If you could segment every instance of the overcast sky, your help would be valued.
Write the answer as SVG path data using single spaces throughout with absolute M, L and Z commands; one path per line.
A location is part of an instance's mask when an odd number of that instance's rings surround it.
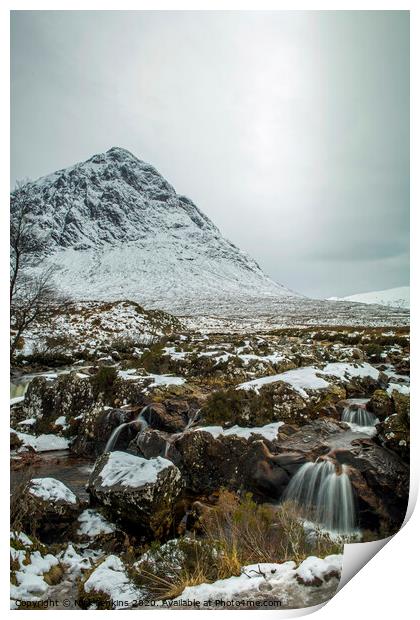
M 212 219 L 226 237 L 250 253 L 272 278 L 308 295 L 320 297 L 355 293 L 409 284 L 409 20 L 407 12 L 24 12 L 12 13 L 12 179 L 35 178 L 86 159 L 113 146 L 121 146 L 154 165 L 181 194 L 187 195 Z

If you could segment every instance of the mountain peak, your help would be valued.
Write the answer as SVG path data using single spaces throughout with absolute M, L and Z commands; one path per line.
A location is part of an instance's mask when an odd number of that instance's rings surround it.
M 151 307 L 174 310 L 175 301 L 184 307 L 208 299 L 238 298 L 245 295 L 256 297 L 294 295 L 289 290 L 269 279 L 251 257 L 224 238 L 212 222 L 190 199 L 180 195 L 155 168 L 121 147 L 113 147 L 107 151 L 94 155 L 88 160 L 41 178 L 25 187 L 24 199 L 29 201 L 33 228 L 46 241 L 43 261 L 55 263 L 61 270 L 59 281 L 67 293 L 77 298 L 101 300 L 130 299 Z M 19 195 L 19 190 L 12 195 L 12 217 L 14 199 Z

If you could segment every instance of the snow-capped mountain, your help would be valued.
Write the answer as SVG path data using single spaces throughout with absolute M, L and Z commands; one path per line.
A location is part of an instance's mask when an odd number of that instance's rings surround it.
M 58 281 L 62 289 L 76 299 L 114 300 L 131 299 L 149 307 L 157 307 L 171 311 L 180 311 L 208 303 L 215 307 L 228 299 L 296 296 L 293 292 L 268 278 L 253 259 L 225 238 L 207 216 L 200 211 L 190 199 L 177 194 L 174 188 L 150 165 L 138 159 L 127 150 L 113 147 L 105 153 L 95 155 L 87 161 L 53 173 L 27 185 L 12 195 L 12 215 L 19 196 L 29 200 L 34 231 L 45 239 L 45 252 L 41 262 L 55 263 L 59 268 Z
M 355 303 L 312 300 L 294 292 L 268 278 L 252 258 L 223 237 L 215 225 L 188 198 L 178 195 L 175 190 L 154 168 L 123 149 L 114 147 L 105 153 L 95 155 L 86 161 L 56 172 L 29 183 L 12 194 L 11 209 L 12 217 L 19 205 L 28 205 L 32 225 L 36 235 L 44 239 L 43 248 L 32 268 L 36 270 L 53 263 L 58 269 L 56 280 L 61 290 L 76 300 L 112 301 L 125 300 L 136 301 L 146 308 L 165 310 L 172 314 L 190 316 L 202 330 L 211 325 L 218 330 L 226 317 L 230 330 L 232 321 L 243 320 L 243 329 L 264 325 L 272 328 L 291 325 L 380 325 L 407 324 L 408 312 L 402 309 L 363 306 Z
M 410 286 L 404 286 L 384 290 L 364 293 L 347 296 L 342 298 L 332 297 L 331 300 L 338 301 L 346 301 L 367 304 L 376 304 L 390 307 L 410 309 Z

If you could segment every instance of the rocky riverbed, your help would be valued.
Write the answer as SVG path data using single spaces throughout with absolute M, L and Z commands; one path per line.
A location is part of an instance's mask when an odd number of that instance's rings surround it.
M 12 499 L 11 561 L 12 607 L 36 607 L 55 596 L 62 607 L 97 608 L 175 606 L 215 606 L 205 602 L 222 598 L 232 606 L 250 608 L 259 600 L 263 608 L 311 606 L 331 597 L 338 585 L 344 541 L 378 539 L 397 531 L 404 519 L 409 494 L 409 334 L 407 328 L 293 328 L 247 334 L 182 331 L 178 323 L 165 335 L 164 330 L 143 340 L 123 336 L 96 339 L 87 346 L 66 344 L 66 366 L 61 368 L 51 351 L 48 357 L 24 350 L 12 376 L 11 439 Z

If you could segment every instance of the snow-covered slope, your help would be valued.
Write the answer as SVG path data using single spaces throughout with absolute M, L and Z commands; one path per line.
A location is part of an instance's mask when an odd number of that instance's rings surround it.
M 113 148 L 105 153 L 95 155 L 87 161 L 49 175 L 27 185 L 12 196 L 12 214 L 19 198 L 30 202 L 34 230 L 45 238 L 45 260 L 55 263 L 61 269 L 58 278 L 61 287 L 75 298 L 103 300 L 132 299 L 148 307 L 156 307 L 168 310 L 193 309 L 209 302 L 216 306 L 222 300 L 243 298 L 296 296 L 291 291 L 269 279 L 251 257 L 224 238 L 214 224 L 188 198 L 178 195 L 174 189 L 153 167 L 120 148 Z
M 178 195 L 174 189 L 154 168 L 123 149 L 114 147 L 104 153 L 95 155 L 88 160 L 29 183 L 12 194 L 12 217 L 21 204 L 28 205 L 34 231 L 44 239 L 43 249 L 34 264 L 33 270 L 51 263 L 58 267 L 57 282 L 62 290 L 76 300 L 110 301 L 129 300 L 137 302 L 146 308 L 165 310 L 171 314 L 187 316 L 202 321 L 195 326 L 221 328 L 220 320 L 254 322 L 253 326 L 276 326 L 321 324 L 328 325 L 397 325 L 408 323 L 408 311 L 399 308 L 369 307 L 352 303 L 311 300 L 292 291 L 268 278 L 253 259 L 222 236 L 214 224 L 188 198 Z
M 337 301 L 345 301 L 369 304 L 376 304 L 390 307 L 410 309 L 410 286 L 403 286 L 384 290 L 352 295 L 341 298 L 334 297 L 329 299 Z

